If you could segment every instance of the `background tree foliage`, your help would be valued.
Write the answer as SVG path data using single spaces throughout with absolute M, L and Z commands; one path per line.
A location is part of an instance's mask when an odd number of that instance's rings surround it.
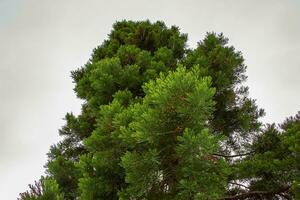
M 271 125 L 263 125 L 257 120 L 265 113 L 247 96 L 248 88 L 242 84 L 246 80 L 244 60 L 241 53 L 228 44 L 228 39 L 221 34 L 208 33 L 195 49 L 189 49 L 186 44 L 188 35 L 180 33 L 178 27 L 173 26 L 169 28 L 162 22 L 152 23 L 148 21 L 135 22 L 131 21 L 122 21 L 114 24 L 113 29 L 106 40 L 96 48 L 87 64 L 72 73 L 77 96 L 84 100 L 81 113 L 78 117 L 70 113 L 65 116 L 66 124 L 60 131 L 62 141 L 51 147 L 46 166 L 47 177 L 43 178 L 34 186 L 30 185 L 30 190 L 20 195 L 20 200 L 52 199 L 113 200 L 139 199 L 141 200 L 174 199 L 182 200 L 193 199 L 300 199 L 300 114 L 289 118 L 279 126 Z

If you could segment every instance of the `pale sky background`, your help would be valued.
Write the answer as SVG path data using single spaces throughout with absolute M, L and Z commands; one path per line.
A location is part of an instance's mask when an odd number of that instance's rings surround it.
M 162 20 L 169 26 L 176 25 L 180 27 L 182 32 L 189 34 L 189 46 L 194 47 L 197 41 L 202 39 L 207 31 L 223 32 L 229 39 L 229 43 L 242 52 L 246 61 L 248 80 L 247 84 L 250 88 L 250 96 L 256 99 L 259 106 L 265 109 L 268 115 L 262 121 L 280 123 L 285 117 L 296 114 L 300 107 L 300 0 L 185 0 L 179 1 L 171 0 L 31 0 L 0 0 L 0 196 L 1 200 L 13 200 L 17 198 L 19 193 L 26 190 L 28 184 L 33 182 L 43 174 L 49 146 L 59 140 L 58 130 L 64 123 L 63 118 L 66 112 L 79 113 L 81 103 L 74 94 L 70 71 L 84 65 L 89 58 L 93 48 L 102 43 L 111 29 L 113 23 L 117 20 L 127 19 L 136 20 L 150 19 L 151 21 Z

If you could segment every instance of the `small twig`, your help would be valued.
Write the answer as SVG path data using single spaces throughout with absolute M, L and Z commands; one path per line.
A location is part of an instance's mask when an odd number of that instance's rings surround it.
M 226 158 L 241 157 L 250 155 L 254 152 L 247 152 L 249 153 L 239 154 L 231 155 L 227 155 L 216 153 L 212 154 L 212 155 Z
M 246 199 L 250 197 L 264 197 L 272 195 L 280 194 L 280 193 L 288 191 L 290 188 L 290 186 L 285 186 L 287 187 L 280 188 L 279 190 L 275 191 L 252 191 L 246 192 L 231 196 L 224 197 L 219 199 L 220 200 L 239 200 Z
M 249 187 L 242 184 L 233 182 L 229 182 L 229 184 L 235 185 L 243 187 L 247 189 L 249 189 Z

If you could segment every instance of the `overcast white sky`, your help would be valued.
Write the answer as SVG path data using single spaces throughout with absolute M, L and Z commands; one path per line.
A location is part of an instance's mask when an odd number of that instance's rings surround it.
M 250 96 L 257 99 L 259 106 L 265 109 L 267 114 L 263 121 L 280 123 L 286 117 L 295 114 L 300 108 L 300 55 L 300 1 L 294 0 L 186 0 L 182 1 L 170 0 L 63 0 L 0 0 L 0 178 L 0 198 L 4 200 L 11 200 L 16 199 L 19 193 L 27 190 L 27 185 L 40 177 L 44 171 L 43 166 L 46 161 L 46 154 L 50 145 L 58 141 L 58 129 L 65 123 L 62 119 L 67 112 L 79 113 L 81 103 L 74 95 L 70 71 L 82 66 L 89 58 L 93 48 L 102 43 L 115 21 L 124 19 L 139 20 L 150 19 L 151 21 L 162 20 L 169 26 L 174 24 L 180 27 L 181 31 L 189 35 L 189 45 L 194 47 L 197 41 L 201 40 L 207 31 L 222 32 L 230 39 L 230 43 L 243 53 L 248 67 L 247 74 L 249 78 L 247 83 L 250 87 Z

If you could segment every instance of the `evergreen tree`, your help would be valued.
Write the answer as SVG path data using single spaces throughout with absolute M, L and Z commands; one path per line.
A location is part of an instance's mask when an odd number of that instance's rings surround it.
M 21 200 L 63 200 L 64 198 L 63 194 L 60 192 L 59 187 L 55 180 L 51 178 L 49 178 L 41 177 L 41 179 L 33 185 L 29 185 L 30 189 L 31 190 L 20 194 L 20 198 L 17 199 Z
M 258 108 L 254 100 L 247 97 L 248 88 L 242 84 L 246 80 L 244 60 L 241 53 L 228 44 L 228 39 L 221 34 L 208 33 L 195 49 L 186 48 L 187 35 L 179 32 L 179 28 L 174 26 L 169 28 L 162 22 L 152 23 L 148 21 L 137 22 L 129 21 L 122 21 L 114 24 L 113 29 L 103 44 L 94 49 L 91 58 L 86 65 L 72 72 L 76 95 L 84 101 L 81 114 L 74 116 L 71 112 L 66 115 L 66 124 L 60 131 L 62 141 L 51 147 L 46 165 L 47 179 L 41 179 L 35 187 L 30 185 L 30 190 L 20 195 L 22 200 L 39 199 L 96 200 L 107 199 L 112 200 L 143 199 L 152 200 L 163 199 L 167 200 L 180 199 L 295 199 L 300 198 L 300 168 L 298 160 L 300 156 L 300 114 L 288 119 L 279 127 L 273 125 L 263 126 L 258 120 L 265 112 Z

